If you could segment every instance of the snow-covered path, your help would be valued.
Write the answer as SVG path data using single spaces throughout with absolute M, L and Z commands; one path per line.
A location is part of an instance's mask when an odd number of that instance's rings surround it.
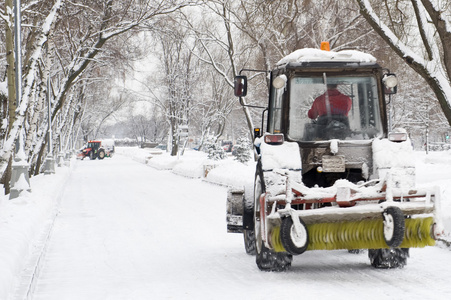
M 33 299 L 238 299 L 259 299 L 292 298 L 296 295 L 305 299 L 447 299 L 451 293 L 449 282 L 451 276 L 451 250 L 437 247 L 411 250 L 411 257 L 405 269 L 387 270 L 377 270 L 370 267 L 366 253 L 356 255 L 341 251 L 313 251 L 294 258 L 292 268 L 284 273 L 267 273 L 259 271 L 252 256 L 245 254 L 240 234 L 226 234 L 225 217 L 226 188 L 203 182 L 199 179 L 190 179 L 174 175 L 168 171 L 159 171 L 117 154 L 114 158 L 101 161 L 78 161 L 64 194 L 59 213 L 55 223 Z

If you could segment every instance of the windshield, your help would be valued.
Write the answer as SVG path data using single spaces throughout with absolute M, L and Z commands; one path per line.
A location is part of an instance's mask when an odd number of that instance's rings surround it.
M 333 139 L 354 140 L 368 140 L 381 135 L 383 131 L 380 116 L 377 83 L 375 76 L 327 76 L 324 72 L 323 76 L 313 77 L 293 77 L 290 82 L 290 91 L 289 114 L 288 135 L 291 139 L 299 141 L 316 141 Z

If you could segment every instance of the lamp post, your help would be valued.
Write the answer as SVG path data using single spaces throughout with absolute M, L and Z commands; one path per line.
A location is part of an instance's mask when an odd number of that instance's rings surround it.
M 28 170 L 29 166 L 26 159 L 23 142 L 23 128 L 21 128 L 18 137 L 11 173 L 11 190 L 9 199 L 17 198 L 24 191 L 31 192 Z M 20 109 L 22 90 L 21 80 L 22 76 L 22 64 L 20 47 L 21 41 L 21 4 L 20 0 L 14 0 L 14 32 L 15 72 L 16 94 L 16 99 L 17 107 Z
M 48 77 L 47 82 L 47 94 L 46 94 L 48 105 L 48 153 L 45 160 L 44 165 L 44 173 L 45 175 L 54 174 L 55 172 L 55 161 L 53 157 L 52 133 L 51 114 L 51 101 L 50 88 L 51 84 L 50 77 Z
M 21 4 L 21 0 L 14 0 L 14 16 L 15 14 L 14 23 L 14 38 L 15 44 L 14 42 L 15 58 L 16 66 L 15 71 L 16 77 L 15 75 L 16 91 L 17 107 L 19 107 L 21 101 L 22 91 L 21 79 L 22 75 L 22 69 L 21 46 L 20 48 L 21 42 L 21 10 L 20 8 Z

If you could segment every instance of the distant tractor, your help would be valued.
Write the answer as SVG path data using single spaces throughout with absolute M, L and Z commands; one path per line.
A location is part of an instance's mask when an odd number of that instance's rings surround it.
M 78 155 L 78 157 L 82 159 L 82 161 L 85 157 L 89 157 L 92 161 L 93 160 L 97 158 L 101 160 L 105 158 L 106 157 L 110 157 L 114 151 L 114 146 L 113 149 L 106 149 L 102 146 L 102 142 L 100 141 L 89 141 L 86 146 L 82 149 Z

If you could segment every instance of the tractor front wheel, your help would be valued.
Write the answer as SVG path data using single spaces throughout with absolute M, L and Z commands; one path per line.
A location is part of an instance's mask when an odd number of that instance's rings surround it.
M 264 207 L 260 207 L 260 196 L 265 192 L 265 188 L 263 179 L 263 175 L 261 169 L 257 168 L 257 173 L 255 181 L 254 190 L 254 228 L 256 252 L 256 263 L 259 269 L 263 271 L 278 271 L 276 272 L 284 271 L 291 266 L 292 259 L 292 255 L 286 252 L 276 252 L 273 250 L 267 248 L 262 238 L 262 226 L 261 222 L 260 211 L 265 209 Z
M 244 241 L 245 249 L 246 253 L 250 255 L 256 255 L 256 241 L 255 232 L 254 230 L 244 229 L 243 232 Z

